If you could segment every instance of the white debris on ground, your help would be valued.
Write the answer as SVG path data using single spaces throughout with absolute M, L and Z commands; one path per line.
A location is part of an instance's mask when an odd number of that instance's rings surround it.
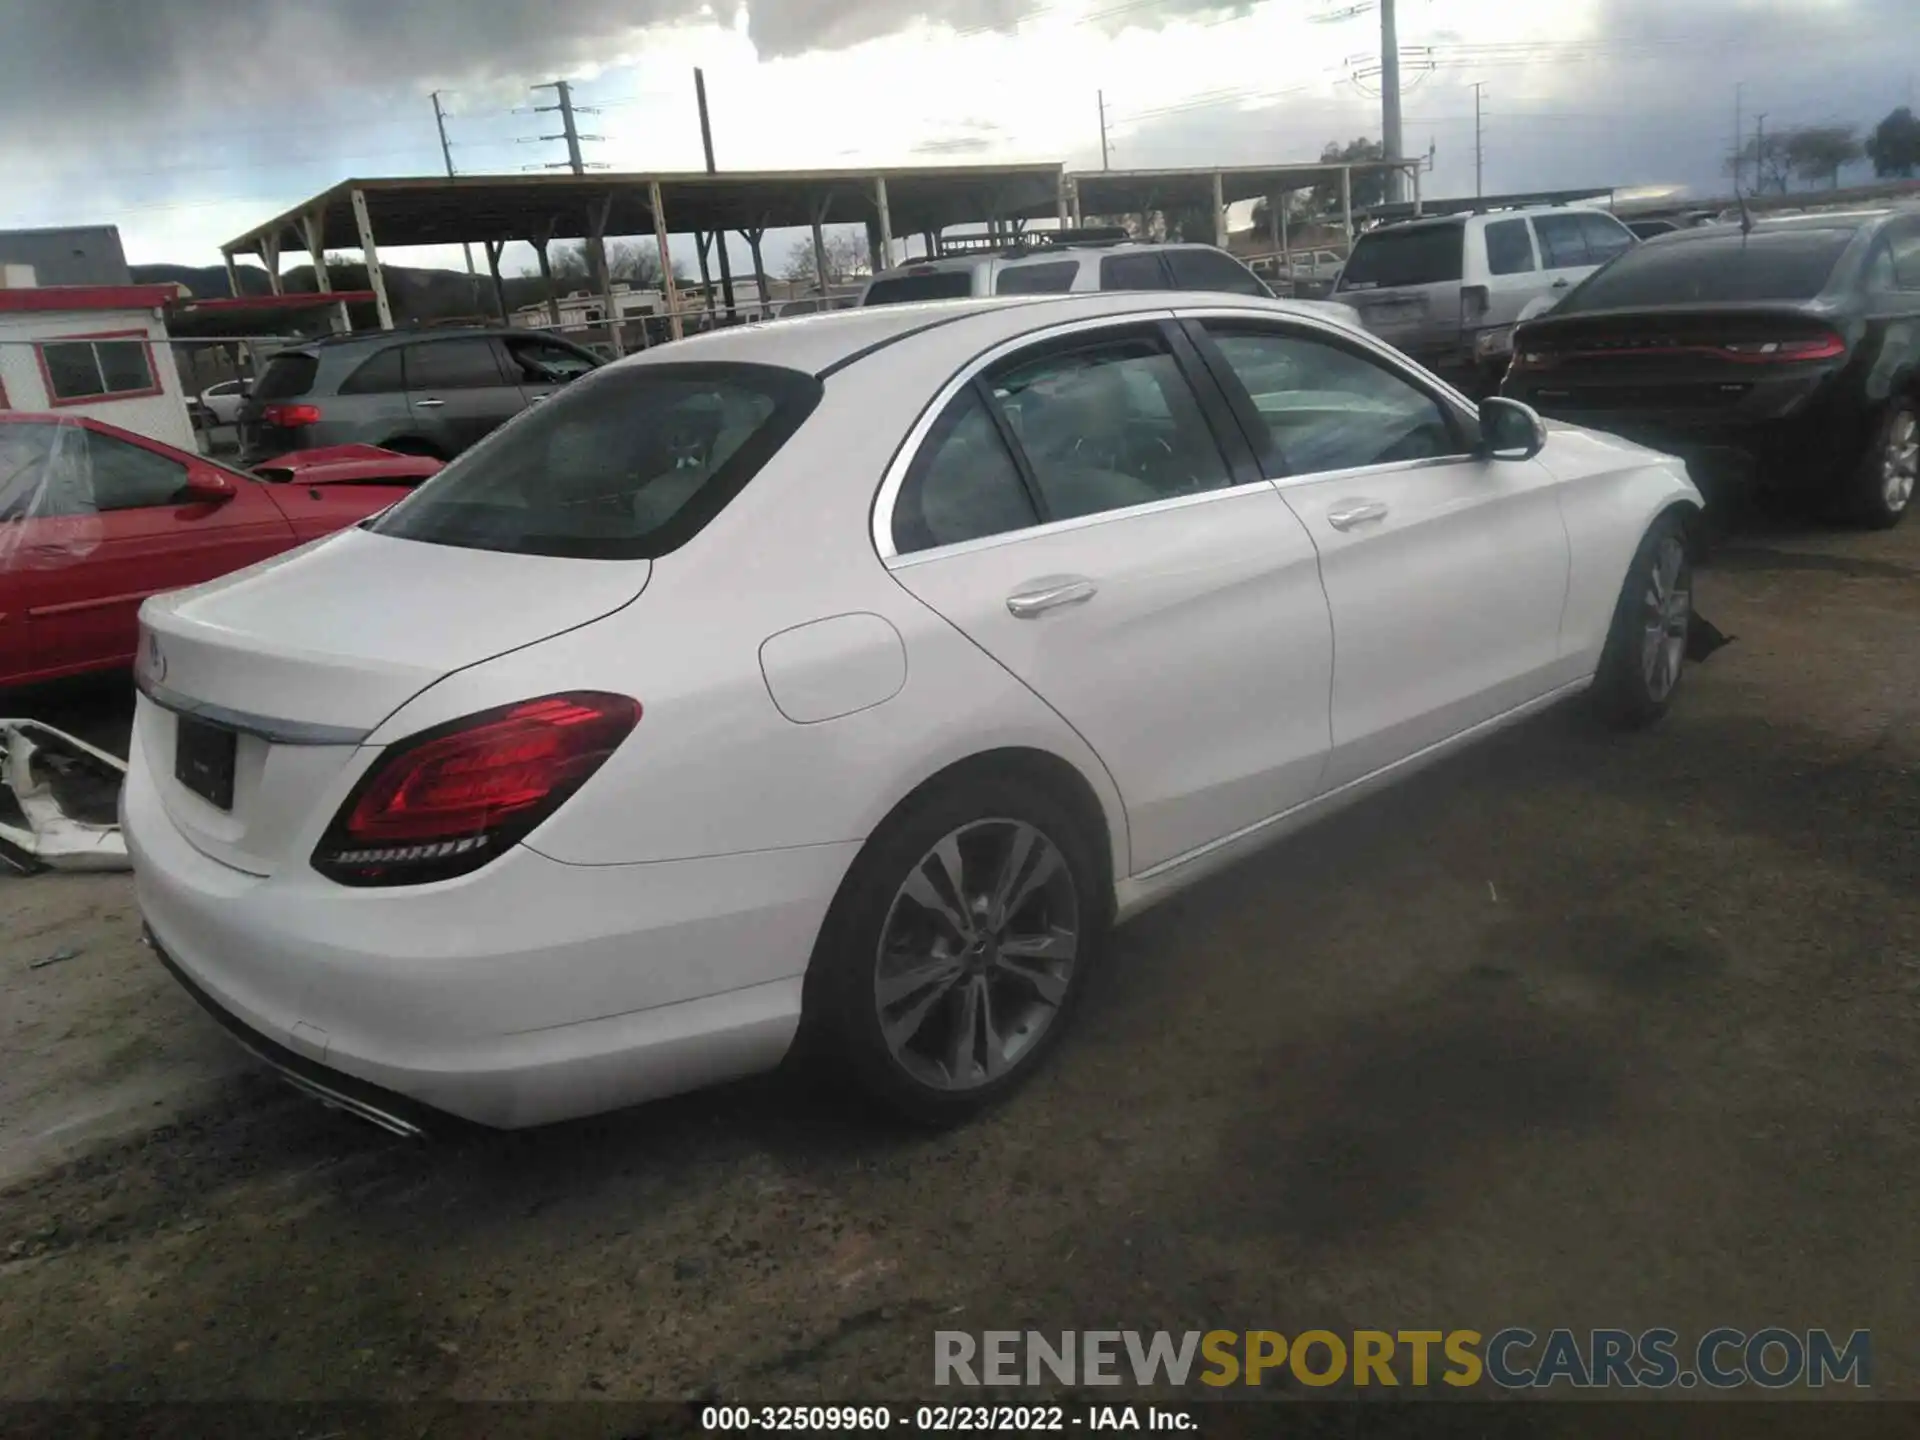
M 29 719 L 0 719 L 0 858 L 26 873 L 44 868 L 92 871 L 130 869 L 125 843 L 117 821 L 117 796 L 127 768 L 122 760 L 64 731 Z

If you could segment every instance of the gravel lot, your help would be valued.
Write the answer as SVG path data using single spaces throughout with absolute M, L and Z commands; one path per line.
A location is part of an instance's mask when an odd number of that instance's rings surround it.
M 928 1390 L 934 1328 L 1674 1327 L 1871 1327 L 1876 1391 L 1920 1398 L 1920 1240 L 1911 1219 L 1920 1177 L 1920 725 L 1920 522 L 1881 536 L 1763 524 L 1735 539 L 1698 583 L 1701 610 L 1738 641 L 1693 672 L 1667 725 L 1626 739 L 1597 732 L 1576 708 L 1549 714 L 1263 855 L 1123 932 L 1075 1037 L 1029 1091 L 984 1122 L 935 1138 L 886 1128 L 814 1076 L 780 1076 L 547 1131 L 420 1146 L 394 1141 L 309 1103 L 241 1058 L 141 948 L 126 876 L 0 880 L 0 1398 L 904 1397 Z M 68 700 L 95 735 L 115 730 L 113 695 Z

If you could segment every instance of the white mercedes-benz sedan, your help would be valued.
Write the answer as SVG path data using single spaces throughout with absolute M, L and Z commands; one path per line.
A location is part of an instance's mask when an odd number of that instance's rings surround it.
M 895 1108 L 938 1122 L 993 1102 L 1032 1073 L 1066 1029 L 1113 926 L 1216 868 L 1462 744 L 1579 691 L 1623 725 L 1660 716 L 1678 684 L 1690 619 L 1689 530 L 1703 503 L 1677 460 L 1491 399 L 1479 408 L 1324 307 L 1207 294 L 1033 296 L 849 311 L 716 333 L 628 357 L 529 411 L 374 520 L 225 579 L 145 603 L 134 742 L 122 813 L 150 943 L 183 985 L 245 1044 L 318 1097 L 405 1132 L 441 1113 L 508 1128 L 604 1110 L 776 1065 L 804 1031 Z

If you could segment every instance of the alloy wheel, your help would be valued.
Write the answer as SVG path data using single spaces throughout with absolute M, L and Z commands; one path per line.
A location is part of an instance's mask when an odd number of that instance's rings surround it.
M 921 858 L 898 887 L 881 930 L 874 974 L 874 997 L 882 1034 L 891 1057 L 914 1079 L 936 1090 L 975 1090 L 1005 1076 L 1029 1054 L 1056 1019 L 1073 979 L 1081 938 L 1081 907 L 1071 868 L 1056 844 L 1034 825 L 1008 818 L 975 821 L 948 833 Z
M 1920 472 L 1920 427 L 1913 409 L 1904 408 L 1895 415 L 1890 426 L 1882 457 L 1881 470 L 1882 496 L 1887 509 L 1896 514 L 1903 511 L 1912 498 L 1916 484 L 1916 474 Z
M 1691 592 L 1687 585 L 1686 559 L 1683 541 L 1676 535 L 1667 535 L 1655 550 L 1643 605 L 1642 670 L 1649 698 L 1657 702 L 1666 699 L 1676 685 L 1684 657 L 1691 618 Z

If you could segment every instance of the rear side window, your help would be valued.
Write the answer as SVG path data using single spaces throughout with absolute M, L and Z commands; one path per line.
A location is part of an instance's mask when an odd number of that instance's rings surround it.
M 613 559 L 656 557 L 684 544 L 729 503 L 802 424 L 821 398 L 820 382 L 800 372 L 760 364 L 655 364 L 599 371 L 572 384 L 485 443 L 467 452 L 372 524 L 375 533 L 426 542 L 516 553 Z
M 1015 463 L 976 389 L 970 387 L 943 415 L 916 458 L 894 506 L 892 527 L 895 550 L 903 554 L 1027 528 L 1037 524 L 1037 513 Z
M 1634 245 L 1634 237 L 1625 227 L 1607 216 L 1594 212 L 1587 212 L 1577 217 L 1593 264 L 1602 264 Z
M 1589 255 L 1586 235 L 1578 216 L 1571 214 L 1537 215 L 1533 221 L 1541 252 L 1542 265 L 1547 269 L 1582 267 L 1599 263 Z
M 1736 229 L 1725 235 L 1636 246 L 1582 284 L 1558 306 L 1556 313 L 1658 305 L 1811 299 L 1825 288 L 1839 259 L 1855 236 L 1853 230 L 1825 228 L 1762 232 L 1743 237 Z
M 339 388 L 341 394 L 401 393 L 406 389 L 401 357 L 401 347 L 393 346 L 376 353 L 348 375 Z
M 1484 233 L 1489 271 L 1493 276 L 1530 272 L 1536 269 L 1532 240 L 1526 219 L 1510 219 L 1487 224 Z
M 1339 286 L 1344 290 L 1422 285 L 1459 281 L 1463 274 L 1464 226 L 1459 223 L 1378 230 L 1358 239 Z
M 1100 286 L 1101 290 L 1163 290 L 1170 287 L 1159 254 L 1152 252 L 1104 256 L 1100 262 Z
M 253 389 L 253 398 L 264 401 L 291 399 L 309 393 L 317 375 L 318 359 L 314 354 L 302 352 L 284 352 L 270 357 Z
M 405 363 L 407 388 L 414 392 L 438 390 L 496 387 L 506 384 L 491 341 L 483 338 L 466 338 L 419 343 L 406 347 Z
M 1240 263 L 1220 251 L 1204 249 L 1181 249 L 1168 252 L 1165 258 L 1172 275 L 1174 289 L 1222 292 L 1266 297 L 1270 293 L 1258 279 Z
M 1010 266 L 1000 271 L 995 282 L 995 293 L 999 295 L 1061 293 L 1070 291 L 1079 269 L 1078 261 L 1064 261 Z
M 510 338 L 503 342 L 521 383 L 540 384 L 565 383 L 599 368 L 595 360 L 549 340 L 536 338 L 530 339 Z
M 948 270 L 877 279 L 869 286 L 863 304 L 867 306 L 930 300 L 965 298 L 971 295 L 972 272 L 965 270 Z

